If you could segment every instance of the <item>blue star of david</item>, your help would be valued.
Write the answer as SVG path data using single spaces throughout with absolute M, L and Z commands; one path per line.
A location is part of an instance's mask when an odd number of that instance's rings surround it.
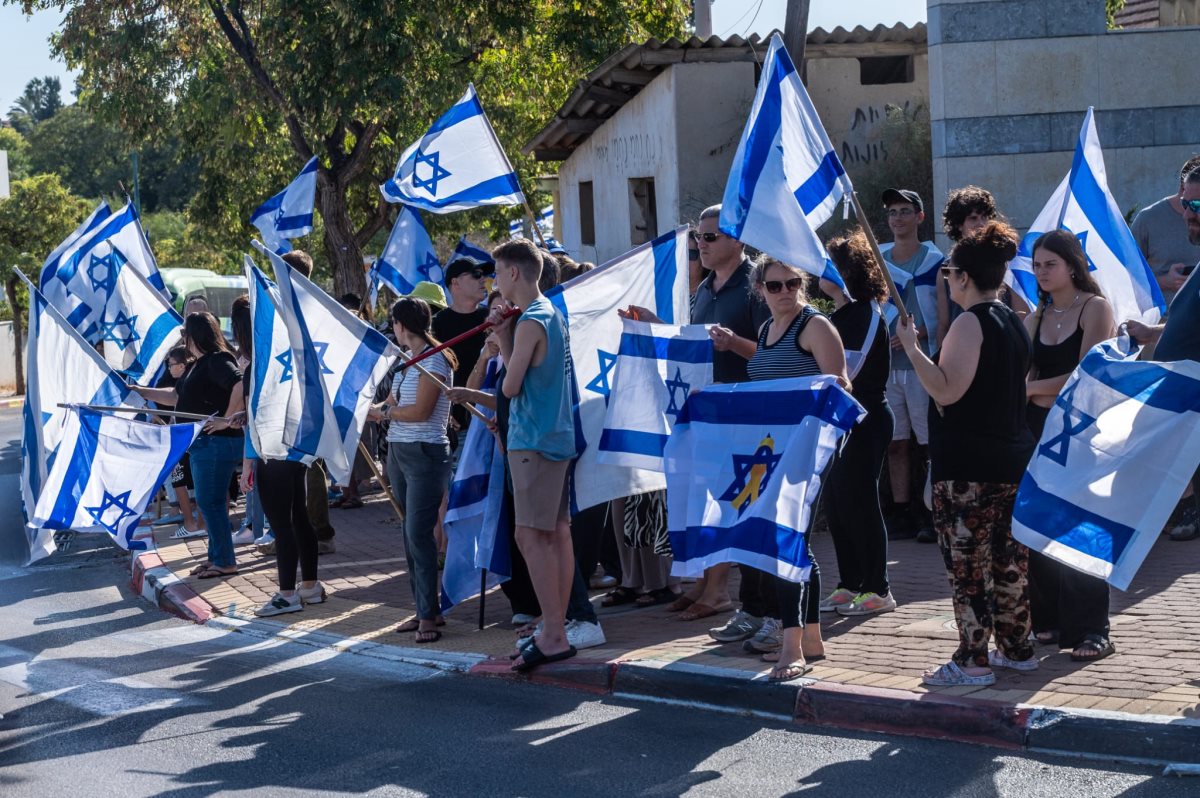
M 440 152 L 427 154 L 418 149 L 415 158 L 413 173 L 413 187 L 427 189 L 431 195 L 436 196 L 439 181 L 450 176 L 451 173 L 440 165 Z M 422 164 L 430 166 L 430 176 L 424 179 L 419 176 L 418 169 Z
M 666 381 L 665 384 L 669 391 L 669 402 L 665 414 L 673 416 L 677 420 L 678 415 L 691 387 L 689 383 L 685 382 L 682 377 L 681 368 L 677 366 L 676 373 L 672 379 Z M 678 401 L 676 395 L 677 390 L 682 392 L 682 401 Z
M 1093 272 L 1097 270 L 1096 266 L 1088 253 L 1087 244 L 1088 232 L 1084 231 L 1075 235 L 1080 244 L 1088 264 L 1088 270 Z
M 782 452 L 774 453 L 770 446 L 763 444 L 758 447 L 753 455 L 732 454 L 735 477 L 727 489 L 720 497 L 720 501 L 734 501 L 745 491 L 753 468 L 758 465 L 764 466 L 764 472 L 758 484 L 758 492 L 761 496 L 782 456 Z M 752 502 L 746 501 L 736 508 L 739 518 Z
M 441 265 L 432 253 L 428 253 L 425 262 L 417 266 L 417 270 L 424 280 L 437 283 L 443 282 L 440 278 Z M 435 278 L 432 273 L 435 268 L 439 271 L 439 277 Z
M 280 383 L 286 382 L 292 380 L 292 351 L 289 349 L 276 356 L 274 359 L 281 364 L 284 370 L 280 379 Z
M 318 358 L 322 374 L 334 374 L 333 370 L 328 367 L 325 362 L 325 355 L 329 346 L 328 342 L 320 342 L 314 341 L 313 346 Z
M 142 337 L 134 329 L 138 316 L 127 316 L 124 311 L 119 311 L 111 322 L 100 321 L 101 340 L 114 343 L 123 351 Z M 124 335 L 119 335 L 118 330 L 123 327 L 128 332 Z
M 587 385 L 586 389 L 599 394 L 603 396 L 607 405 L 611 390 L 609 376 L 617 361 L 617 355 L 600 350 L 598 352 L 600 370 L 597 376 Z
M 1060 433 L 1039 446 L 1038 451 L 1039 456 L 1046 457 L 1061 466 L 1065 467 L 1068 459 L 1070 439 L 1090 427 L 1097 420 L 1072 407 L 1073 397 L 1079 382 L 1075 382 L 1061 394 L 1055 403 L 1055 408 L 1061 408 L 1063 412 L 1063 426 Z
M 114 289 L 118 273 L 125 260 L 117 251 L 112 250 L 102 258 L 92 254 L 87 269 L 88 277 L 93 291 L 107 296 Z
M 125 519 L 138 516 L 137 512 L 128 506 L 131 490 L 115 496 L 105 490 L 101 504 L 97 507 L 89 507 L 85 508 L 94 519 L 98 525 L 115 537 L 119 534 L 121 525 Z M 117 517 L 110 523 L 105 523 L 104 516 L 111 510 L 117 510 Z

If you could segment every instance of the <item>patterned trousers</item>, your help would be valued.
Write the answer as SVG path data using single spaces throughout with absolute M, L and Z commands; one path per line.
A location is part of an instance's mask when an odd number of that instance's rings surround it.
M 1028 548 L 1012 539 L 1011 522 L 1017 484 L 946 481 L 933 484 L 934 518 L 938 540 L 952 588 L 954 612 L 960 641 L 952 660 L 963 667 L 988 667 L 988 645 L 993 636 L 1001 653 L 1012 660 L 1023 661 L 1033 657 L 1033 649 L 1028 639 L 1031 627 L 1028 588 Z

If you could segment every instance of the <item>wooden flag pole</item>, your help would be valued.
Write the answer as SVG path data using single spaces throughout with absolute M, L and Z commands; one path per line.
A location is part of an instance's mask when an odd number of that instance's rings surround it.
M 399 356 L 404 360 L 406 366 L 409 365 L 415 366 L 420 372 L 431 379 L 439 389 L 444 393 L 448 391 L 450 387 L 444 383 L 435 375 L 430 372 L 414 358 L 411 358 L 403 353 Z M 466 410 L 486 425 L 490 420 L 482 412 L 475 408 L 473 404 L 468 403 L 463 405 Z
M 875 236 L 868 220 L 860 204 L 857 192 L 853 192 L 851 196 L 856 214 L 865 233 L 878 265 L 882 273 L 893 301 L 899 312 L 901 318 L 908 319 L 909 315 L 884 259 Z
M 535 233 L 543 249 L 549 249 L 538 224 L 532 209 L 522 192 L 523 200 L 523 204 L 531 223 L 533 232 Z
M 389 500 L 400 521 L 404 521 L 404 514 L 399 505 L 393 493 L 389 482 L 379 468 L 374 458 L 365 446 L 360 438 L 358 445 L 359 451 L 366 460 L 373 473 L 378 480 Z

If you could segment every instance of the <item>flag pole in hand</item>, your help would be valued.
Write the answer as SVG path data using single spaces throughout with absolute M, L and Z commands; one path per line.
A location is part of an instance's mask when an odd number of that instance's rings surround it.
M 405 356 L 401 368 L 402 370 L 415 365 L 420 361 L 475 335 L 491 328 L 494 324 L 488 320 L 481 324 L 419 354 L 412 357 Z M 520 309 L 515 307 L 505 312 L 502 321 L 520 313 Z
M 884 259 L 875 236 L 868 220 L 860 204 L 856 190 L 851 194 L 856 215 L 860 222 L 886 283 L 894 304 L 898 310 L 901 318 L 908 319 L 909 315 Z

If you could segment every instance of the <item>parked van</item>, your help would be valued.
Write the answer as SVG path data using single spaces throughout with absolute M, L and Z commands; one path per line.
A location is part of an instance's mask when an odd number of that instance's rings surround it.
M 206 301 L 209 311 L 217 317 L 221 325 L 222 330 L 227 336 L 231 335 L 231 325 L 230 321 L 232 305 L 237 297 L 247 293 L 247 282 L 244 275 L 221 275 L 207 269 L 167 268 L 160 271 L 175 310 L 182 314 L 188 301 L 194 298 L 201 298 Z

